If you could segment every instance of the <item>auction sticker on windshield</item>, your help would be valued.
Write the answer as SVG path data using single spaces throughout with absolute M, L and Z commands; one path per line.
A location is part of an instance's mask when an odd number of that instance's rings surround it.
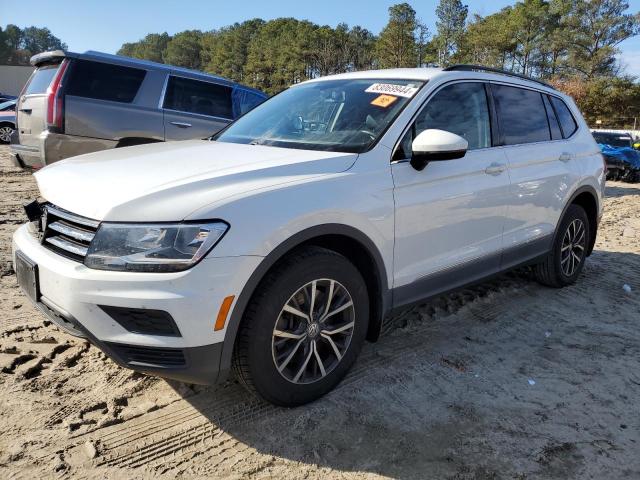
M 366 89 L 365 92 L 370 93 L 386 94 L 404 97 L 409 98 L 413 97 L 418 90 L 418 88 L 411 85 L 401 85 L 381 83 L 375 83 Z
M 381 107 L 386 108 L 397 100 L 396 96 L 387 95 L 383 94 L 384 95 L 380 95 L 370 102 L 371 104 L 372 105 Z

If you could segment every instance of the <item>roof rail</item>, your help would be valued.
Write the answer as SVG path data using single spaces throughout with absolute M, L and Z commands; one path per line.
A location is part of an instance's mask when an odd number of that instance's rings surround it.
M 500 74 L 504 75 L 518 78 L 537 83 L 549 88 L 556 90 L 556 88 L 549 84 L 543 81 L 532 78 L 525 75 L 507 71 L 502 69 L 477 65 L 467 64 L 457 64 L 444 68 L 443 71 L 481 71 Z

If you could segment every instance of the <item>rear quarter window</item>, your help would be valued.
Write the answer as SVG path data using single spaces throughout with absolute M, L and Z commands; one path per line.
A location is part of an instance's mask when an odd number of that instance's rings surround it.
M 550 131 L 542 96 L 539 92 L 522 88 L 493 84 L 492 88 L 504 142 L 507 145 L 513 145 L 547 141 L 551 139 Z
M 56 65 L 51 65 L 38 68 L 34 71 L 28 83 L 24 93 L 25 95 L 36 94 L 41 94 L 45 93 L 57 71 L 60 64 Z
M 564 138 L 570 137 L 577 129 L 577 124 L 574 118 L 566 104 L 560 99 L 556 97 L 551 97 L 551 101 L 558 117 Z
M 65 94 L 88 98 L 126 103 L 132 103 L 146 75 L 145 70 L 117 65 L 83 60 L 78 60 L 74 63 L 67 88 Z

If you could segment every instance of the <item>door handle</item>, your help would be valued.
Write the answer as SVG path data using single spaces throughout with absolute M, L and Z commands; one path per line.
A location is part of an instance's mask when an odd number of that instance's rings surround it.
M 175 121 L 177 122 L 170 122 L 171 124 L 176 126 L 180 128 L 188 128 L 192 127 L 192 124 L 184 122 L 179 122 Z
M 31 114 L 32 113 L 32 109 L 28 108 L 22 109 L 23 108 L 19 109 L 19 111 L 27 114 Z
M 491 164 L 485 169 L 485 173 L 491 175 L 499 175 L 506 170 L 506 164 L 496 163 L 495 162 Z
M 559 160 L 563 162 L 567 162 L 571 160 L 572 159 L 572 155 L 570 153 L 564 152 L 559 156 Z

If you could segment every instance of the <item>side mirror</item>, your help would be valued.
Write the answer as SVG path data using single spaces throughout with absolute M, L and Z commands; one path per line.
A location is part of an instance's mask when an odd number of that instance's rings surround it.
M 640 142 L 636 142 L 638 143 L 634 143 L 633 147 L 637 150 L 640 150 Z
M 430 161 L 439 161 L 456 159 L 464 157 L 468 148 L 468 142 L 462 137 L 458 135 L 447 131 L 436 129 L 427 129 L 420 133 L 414 140 L 412 144 L 412 157 L 410 163 L 416 170 L 422 171 Z

